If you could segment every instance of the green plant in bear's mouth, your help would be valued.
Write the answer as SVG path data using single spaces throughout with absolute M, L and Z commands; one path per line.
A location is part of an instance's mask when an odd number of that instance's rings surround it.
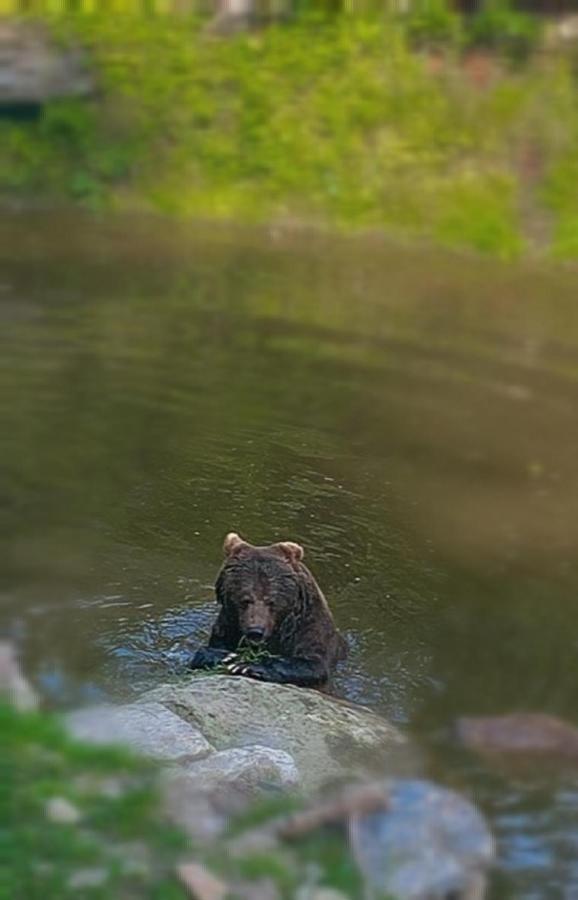
M 264 647 L 250 643 L 244 636 L 242 636 L 235 652 L 238 658 L 238 662 L 245 663 L 258 663 L 272 659 L 279 658 L 278 654 L 273 654 Z

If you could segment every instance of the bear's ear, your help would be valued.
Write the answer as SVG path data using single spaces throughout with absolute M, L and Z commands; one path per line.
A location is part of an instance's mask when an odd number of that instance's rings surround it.
M 226 539 L 225 537 L 223 548 L 225 556 L 230 557 L 236 555 L 242 548 L 250 546 L 236 533 L 232 532 L 227 534 Z
M 274 545 L 274 549 L 280 552 L 290 563 L 295 564 L 301 562 L 304 556 L 304 550 L 299 544 L 288 541 L 281 542 Z

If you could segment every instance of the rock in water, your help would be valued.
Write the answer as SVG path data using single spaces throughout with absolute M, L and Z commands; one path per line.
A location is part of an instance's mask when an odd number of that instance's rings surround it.
M 451 897 L 457 900 L 479 900 L 485 893 L 485 873 L 494 858 L 494 842 L 482 816 L 470 802 L 452 791 L 421 780 L 395 779 L 384 784 L 384 809 L 351 817 L 349 821 L 350 841 L 354 855 L 366 882 L 370 897 L 386 896 L 396 900 L 441 900 Z
M 285 751 L 295 759 L 304 790 L 317 789 L 323 785 L 362 771 L 385 775 L 415 774 L 418 769 L 417 758 L 406 738 L 385 720 L 363 708 L 346 703 L 319 692 L 291 686 L 263 683 L 246 678 L 212 675 L 194 676 L 183 682 L 162 686 L 143 696 L 142 702 L 162 704 L 199 730 L 211 744 L 219 750 L 260 745 Z
M 491 754 L 541 755 L 578 761 L 578 728 L 554 716 L 540 713 L 513 713 L 513 714 L 491 717 L 463 717 L 457 721 L 457 734 L 462 743 L 471 749 Z

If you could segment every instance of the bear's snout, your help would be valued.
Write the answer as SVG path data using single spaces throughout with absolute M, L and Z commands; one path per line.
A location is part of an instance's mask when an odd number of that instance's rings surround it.
M 246 639 L 251 643 L 258 644 L 263 642 L 265 638 L 265 629 L 260 627 L 250 627 L 245 633 Z
M 271 607 L 259 597 L 254 597 L 250 601 L 245 603 L 241 608 L 239 616 L 239 623 L 241 632 L 243 636 L 249 643 L 256 644 L 261 644 L 267 641 L 273 632 L 275 627 L 275 619 L 273 611 Z

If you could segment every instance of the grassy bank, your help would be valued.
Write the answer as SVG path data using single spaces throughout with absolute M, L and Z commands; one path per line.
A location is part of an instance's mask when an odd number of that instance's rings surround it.
M 208 37 L 193 19 L 86 16 L 52 23 L 60 40 L 79 39 L 89 47 L 100 77 L 102 95 L 96 100 L 52 103 L 38 122 L 0 123 L 0 192 L 4 198 L 70 200 L 94 207 L 154 209 L 180 216 L 262 221 L 285 220 L 387 230 L 508 257 L 537 250 L 565 257 L 578 257 L 578 95 L 571 55 L 539 53 L 521 61 L 515 40 L 505 58 L 487 54 L 465 39 L 458 21 L 445 19 L 439 42 L 425 49 L 420 38 L 424 28 L 431 39 L 433 25 L 346 17 L 323 21 L 304 21 L 222 40 Z
M 179 887 L 174 874 L 175 862 L 187 847 L 187 841 L 159 816 L 153 769 L 121 751 L 87 747 L 70 740 L 52 716 L 35 713 L 21 714 L 0 702 L 0 726 L 2 737 L 0 752 L 0 897 L 12 900 L 64 900 L 68 898 L 89 897 L 94 899 L 143 897 L 184 900 L 186 893 Z
M 197 894 L 180 883 L 176 867 L 183 862 L 200 862 L 230 887 L 225 895 L 232 900 L 263 895 L 291 900 L 305 883 L 342 890 L 348 898 L 363 896 L 361 879 L 341 833 L 319 831 L 291 844 L 291 848 L 261 846 L 252 840 L 242 852 L 229 853 L 230 844 L 279 815 L 291 812 L 300 805 L 290 797 L 277 796 L 258 802 L 235 821 L 219 842 L 195 848 L 185 836 L 170 825 L 161 811 L 156 767 L 118 749 L 87 746 L 67 737 L 56 717 L 46 713 L 19 713 L 0 700 L 0 777 L 0 899 L 5 900 L 64 900 L 83 897 L 92 900 L 181 900 Z

